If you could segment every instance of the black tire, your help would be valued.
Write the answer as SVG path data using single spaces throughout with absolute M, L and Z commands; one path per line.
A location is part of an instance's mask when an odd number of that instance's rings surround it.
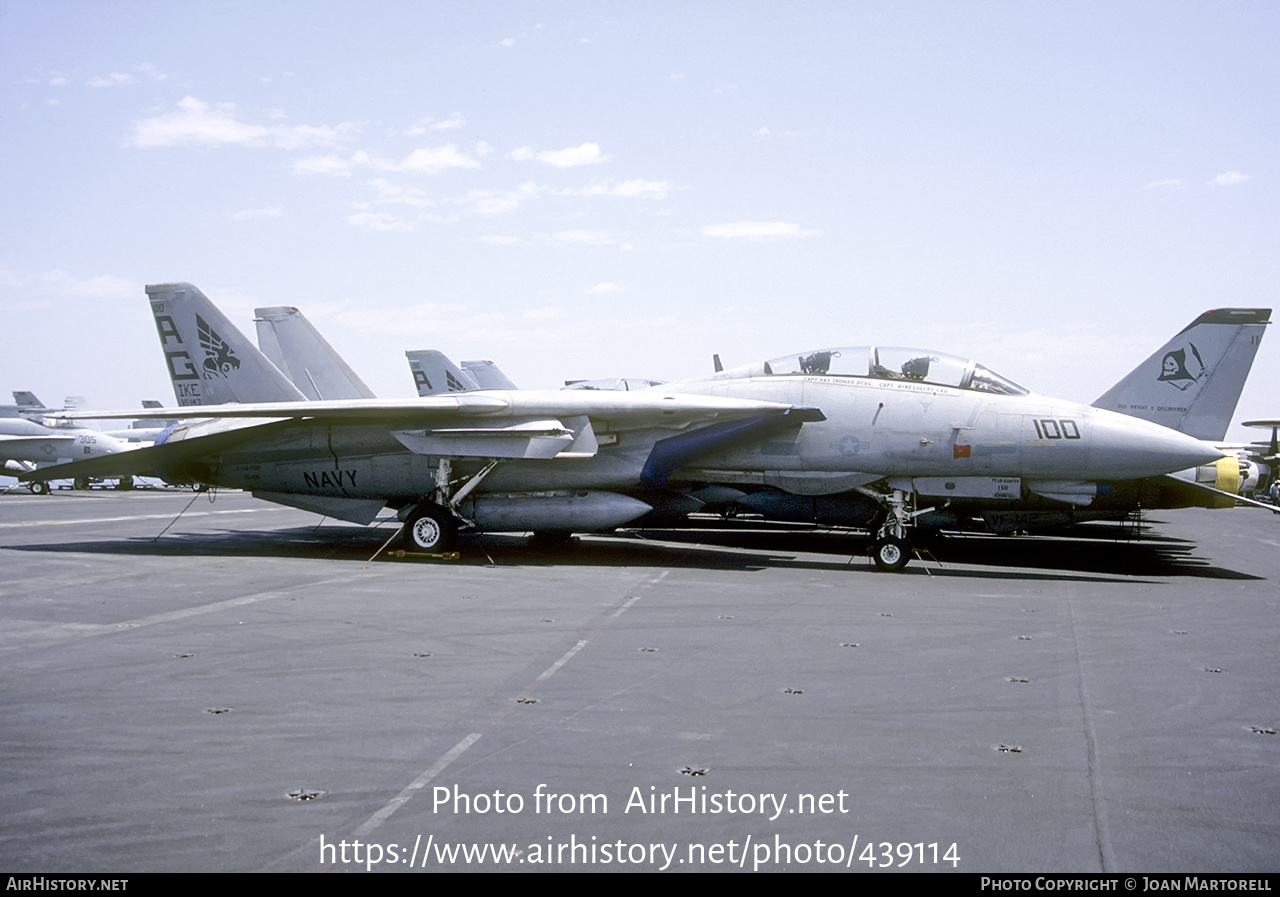
M 905 540 L 890 536 L 881 539 L 876 542 L 873 551 L 873 558 L 878 569 L 884 572 L 897 572 L 901 570 L 907 565 L 911 555 L 909 543 Z
M 404 543 L 408 551 L 428 553 L 441 553 L 455 550 L 457 539 L 457 523 L 449 512 L 440 506 L 432 503 L 423 503 L 416 508 L 406 521 L 404 527 Z
M 135 485 L 132 476 L 120 477 L 115 489 L 118 490 L 132 490 Z
M 80 477 L 73 480 L 73 488 L 77 490 L 87 490 L 91 488 L 90 480 L 86 477 Z
M 50 487 L 48 483 L 43 481 L 33 481 L 28 484 L 28 488 L 31 493 L 37 495 L 46 495 L 50 493 Z

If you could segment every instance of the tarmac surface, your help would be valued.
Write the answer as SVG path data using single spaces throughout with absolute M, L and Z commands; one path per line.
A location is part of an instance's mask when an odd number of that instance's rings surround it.
M 1155 512 L 1135 541 L 1133 529 L 1097 524 L 1069 537 L 947 537 L 899 575 L 877 573 L 849 535 L 712 520 L 690 530 L 584 536 L 574 545 L 546 549 L 516 535 L 465 539 L 459 561 L 371 558 L 392 530 L 344 526 L 234 493 L 200 497 L 159 539 L 192 492 L 66 492 L 38 498 L 23 491 L 0 495 L 0 865 L 7 872 L 556 870 L 864 870 L 1004 872 L 1272 872 L 1280 869 L 1280 519 L 1260 510 Z

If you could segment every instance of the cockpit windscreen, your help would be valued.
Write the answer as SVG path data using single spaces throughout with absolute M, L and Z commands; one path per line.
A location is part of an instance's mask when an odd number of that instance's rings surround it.
M 1004 395 L 1026 395 L 1029 391 L 980 364 L 961 357 L 919 349 L 899 347 L 864 347 L 826 349 L 780 357 L 764 363 L 764 373 L 768 375 L 815 375 L 863 377 L 926 383 Z

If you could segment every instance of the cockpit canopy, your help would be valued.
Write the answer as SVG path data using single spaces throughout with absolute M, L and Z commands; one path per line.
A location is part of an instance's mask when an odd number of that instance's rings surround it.
M 970 359 L 916 348 L 863 346 L 833 348 L 783 356 L 735 373 L 739 376 L 819 375 L 841 377 L 862 377 L 925 383 L 1003 395 L 1027 395 L 1030 391 Z

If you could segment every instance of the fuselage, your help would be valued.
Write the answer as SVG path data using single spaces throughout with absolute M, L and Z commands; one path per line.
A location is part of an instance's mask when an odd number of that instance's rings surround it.
M 665 395 L 706 395 L 820 409 L 826 419 L 787 429 L 778 435 L 701 457 L 673 475 L 672 483 L 713 482 L 717 472 L 749 477 L 770 472 L 861 474 L 866 481 L 882 478 L 1015 478 L 1048 482 L 1122 480 L 1159 475 L 1214 460 L 1221 454 L 1213 447 L 1157 425 L 1075 403 L 1032 394 L 1002 395 L 923 382 L 815 375 L 712 379 L 657 387 Z M 256 428 L 262 433 L 193 467 L 190 477 L 218 485 L 284 493 L 410 502 L 435 487 L 439 455 L 411 452 L 388 425 L 297 421 Z M 598 401 L 580 408 L 562 392 L 488 391 L 471 395 L 493 399 L 495 417 L 588 416 L 600 445 L 592 457 L 502 461 L 476 493 L 566 489 L 604 489 L 636 493 L 640 488 L 640 474 L 656 443 L 687 429 L 683 424 L 666 425 L 660 417 L 618 431 L 610 424 L 608 406 Z M 482 467 L 485 459 L 454 459 L 454 473 L 462 477 Z M 215 424 L 191 426 L 193 436 Z M 832 492 L 844 487 L 834 479 Z
M 751 397 L 820 408 L 827 420 L 805 425 L 788 437 L 701 461 L 701 467 L 860 472 L 890 476 L 927 477 L 1012 477 L 1053 480 L 1124 480 L 1163 474 L 1215 460 L 1222 454 L 1211 445 L 1146 421 L 1072 402 L 1035 394 L 999 395 L 923 382 L 814 375 L 797 375 L 682 383 L 676 389 L 726 397 Z
M 0 418 L 0 459 L 40 464 L 102 456 L 135 447 L 107 434 L 71 426 L 49 427 L 21 417 Z

